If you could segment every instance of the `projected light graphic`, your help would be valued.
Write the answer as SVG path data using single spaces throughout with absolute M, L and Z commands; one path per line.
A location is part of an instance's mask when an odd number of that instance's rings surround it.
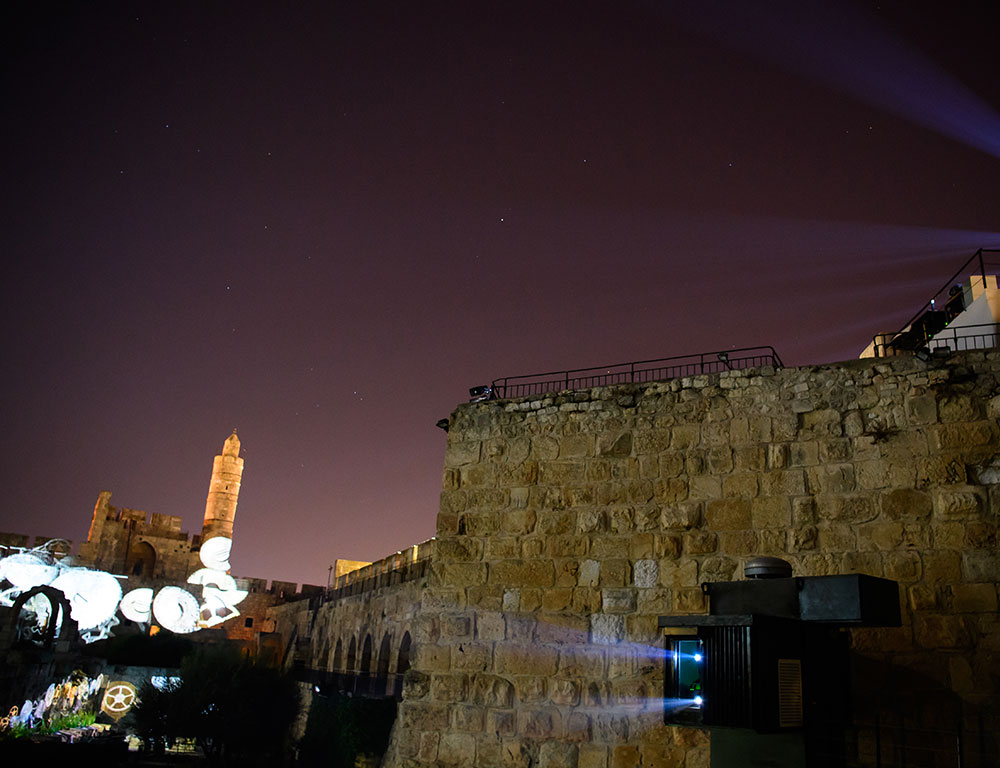
M 710 35 L 767 60 L 772 60 L 796 73 L 808 75 L 865 102 L 989 154 L 1000 159 L 1000 114 L 971 90 L 890 31 L 875 17 L 848 3 L 800 3 L 784 0 L 761 3 L 718 0 L 697 4 L 693 12 L 685 13 L 684 7 L 671 9 L 672 17 L 676 15 Z
M 190 591 L 173 584 L 156 590 L 146 587 L 135 589 L 123 595 L 119 577 L 106 572 L 66 564 L 52 553 L 61 540 L 54 540 L 34 549 L 12 548 L 12 553 L 0 559 L 0 586 L 7 585 L 0 593 L 0 605 L 19 608 L 18 619 L 21 637 L 39 645 L 49 642 L 62 632 L 64 613 L 60 607 L 61 599 L 53 599 L 62 593 L 83 642 L 89 643 L 109 637 L 112 629 L 120 623 L 118 612 L 128 620 L 147 626 L 154 620 L 171 632 L 185 634 L 215 626 L 240 614 L 235 606 L 247 596 L 247 591 L 238 589 L 235 579 L 227 573 L 232 541 L 223 537 L 216 537 L 205 542 L 200 551 L 203 567 L 188 578 L 188 584 L 200 588 L 200 598 Z

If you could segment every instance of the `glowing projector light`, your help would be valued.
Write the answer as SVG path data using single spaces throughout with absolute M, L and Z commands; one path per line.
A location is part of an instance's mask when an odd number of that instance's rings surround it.
M 190 575 L 187 580 L 189 584 L 203 586 L 212 586 L 224 591 L 233 591 L 237 590 L 237 584 L 234 578 L 230 575 L 222 571 L 210 568 L 203 568 Z
M 66 569 L 52 581 L 52 586 L 62 591 L 70 603 L 72 618 L 77 621 L 80 632 L 95 629 L 114 619 L 119 602 L 122 597 L 122 590 L 118 580 L 108 573 L 80 568 Z
M 26 591 L 32 588 L 49 584 L 56 578 L 59 572 L 58 566 L 47 563 L 40 556 L 27 552 L 21 552 L 7 557 L 0 560 L 0 582 L 5 578 L 20 591 Z
M 701 653 L 697 653 L 695 654 L 694 655 L 694 661 L 698 662 L 702 661 L 703 657 Z
M 700 707 L 701 706 L 702 706 L 704 699 L 700 696 L 695 696 L 693 700 L 695 705 Z
M 179 587 L 173 586 L 165 586 L 158 592 L 152 602 L 152 612 L 157 621 L 165 628 L 177 634 L 185 634 L 199 630 L 198 624 L 200 608 L 197 598 L 189 592 Z
M 230 569 L 229 557 L 231 552 L 232 544 L 232 540 L 225 537 L 213 537 L 202 544 L 199 554 L 201 560 L 205 567 L 211 569 L 226 572 Z
M 150 623 L 153 598 L 153 590 L 149 588 L 139 588 L 130 591 L 123 597 L 119 607 L 123 615 L 131 621 L 145 624 Z

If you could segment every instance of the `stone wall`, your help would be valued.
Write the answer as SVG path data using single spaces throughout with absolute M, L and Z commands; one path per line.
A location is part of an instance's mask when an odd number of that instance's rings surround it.
M 709 764 L 709 734 L 662 725 L 659 614 L 704 612 L 700 583 L 741 578 L 743 563 L 756 555 L 775 555 L 789 560 L 798 576 L 862 572 L 900 582 L 903 627 L 852 631 L 858 691 L 878 685 L 879 697 L 860 698 L 854 714 L 859 727 L 847 752 L 850 764 L 874 765 L 871 724 L 879 709 L 947 702 L 984 719 L 986 749 L 996 751 L 999 640 L 997 518 L 1000 507 L 1000 352 L 974 352 L 927 365 L 913 358 L 859 361 L 798 369 L 737 371 L 645 385 L 618 386 L 517 401 L 493 401 L 459 406 L 450 420 L 435 558 L 414 624 L 415 655 L 386 764 L 399 767 L 449 765 L 609 768 L 656 765 L 695 768 Z M 331 615 L 330 626 L 356 619 Z
M 420 611 L 423 592 L 427 584 L 428 566 L 435 551 L 435 540 L 429 540 L 375 562 L 339 575 L 328 590 L 310 599 L 268 609 L 267 619 L 281 637 L 286 667 L 303 666 L 317 674 L 315 679 L 330 681 L 335 687 L 367 695 L 391 695 L 401 687 L 403 674 L 409 667 L 416 618 Z

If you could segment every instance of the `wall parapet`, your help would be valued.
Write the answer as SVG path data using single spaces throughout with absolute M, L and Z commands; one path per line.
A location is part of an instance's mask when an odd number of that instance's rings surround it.
M 376 590 L 380 588 L 423 578 L 427 573 L 429 564 L 433 559 L 436 547 L 436 540 L 432 538 L 362 567 L 339 576 L 327 591 L 329 599 L 335 600 L 347 596 Z

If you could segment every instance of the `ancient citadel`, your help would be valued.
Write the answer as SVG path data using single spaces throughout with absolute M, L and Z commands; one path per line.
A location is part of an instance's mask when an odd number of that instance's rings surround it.
M 401 699 L 386 766 L 504 766 L 560 768 L 632 768 L 636 766 L 709 766 L 723 749 L 723 732 L 664 723 L 665 656 L 661 616 L 706 614 L 705 584 L 740 580 L 748 561 L 771 555 L 788 561 L 796 578 L 860 573 L 897 582 L 901 625 L 838 630 L 849 653 L 849 709 L 835 742 L 809 764 L 884 765 L 928 765 L 957 749 L 970 765 L 993 765 L 1000 754 L 1000 648 L 998 520 L 1000 506 L 1000 357 L 994 343 L 972 350 L 921 348 L 922 355 L 900 354 L 796 369 L 767 364 L 738 370 L 721 355 L 711 372 L 469 403 L 458 407 L 448 420 L 442 491 L 435 538 L 373 564 L 339 562 L 335 582 L 291 602 L 263 607 L 268 619 L 245 629 L 280 638 L 284 662 L 312 686 Z M 83 556 L 141 578 L 187 573 L 198 541 L 180 533 L 179 519 L 114 509 L 102 492 Z M 238 442 L 233 435 L 216 464 L 204 523 L 231 532 L 239 487 Z M 975 298 L 1000 318 L 1000 294 L 984 279 Z
M 850 710 L 834 740 L 803 758 L 811 765 L 955 764 L 990 765 L 998 759 L 1000 660 L 998 517 L 1000 507 L 1000 359 L 995 336 L 1000 303 L 995 283 L 983 279 L 963 304 L 973 312 L 951 320 L 952 346 L 921 340 L 919 355 L 885 356 L 887 337 L 875 337 L 881 356 L 800 369 L 769 366 L 459 405 L 450 417 L 436 536 L 433 541 L 341 577 L 324 597 L 271 609 L 292 661 L 319 683 L 361 692 L 398 691 L 402 672 L 402 698 L 386 765 L 581 768 L 712 765 L 712 743 L 726 734 L 664 724 L 664 642 L 659 616 L 706 613 L 704 584 L 739 579 L 748 560 L 775 555 L 789 561 L 796 577 L 860 573 L 897 582 L 901 626 L 842 630 L 849 652 L 846 686 Z M 988 349 L 962 352 L 958 328 L 978 333 L 989 313 Z

